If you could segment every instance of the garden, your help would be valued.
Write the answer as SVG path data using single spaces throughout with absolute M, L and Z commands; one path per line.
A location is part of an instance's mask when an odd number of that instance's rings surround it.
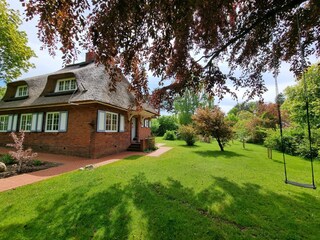
M 283 166 L 280 153 L 275 151 L 272 159 L 267 158 L 266 147 L 247 143 L 244 150 L 240 141 L 231 142 L 223 153 L 216 142 L 208 143 L 198 142 L 193 146 L 187 146 L 182 140 L 168 141 L 158 138 L 156 142 L 162 142 L 174 148 L 158 158 L 143 156 L 133 156 L 118 162 L 89 171 L 76 171 L 34 184 L 18 188 L 14 191 L 0 192 L 0 212 L 1 216 L 0 223 L 1 239 L 191 239 L 319 239 L 320 205 L 320 191 L 291 186 L 284 183 Z M 309 163 L 301 158 L 294 156 L 288 156 L 288 175 L 303 182 L 310 180 Z M 320 163 L 315 162 L 315 172 L 320 172 Z

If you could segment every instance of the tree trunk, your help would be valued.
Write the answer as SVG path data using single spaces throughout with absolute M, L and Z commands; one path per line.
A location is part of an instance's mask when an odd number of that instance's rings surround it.
M 245 149 L 245 139 L 242 140 L 243 145 L 243 149 Z
M 221 139 L 217 138 L 217 141 L 221 151 L 224 151 L 223 145 L 220 140 Z
M 21 173 L 22 163 L 21 159 L 18 164 L 18 172 Z

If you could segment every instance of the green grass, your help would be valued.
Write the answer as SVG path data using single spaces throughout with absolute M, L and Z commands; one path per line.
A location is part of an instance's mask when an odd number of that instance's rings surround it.
M 267 153 L 264 147 L 247 144 L 247 149 L 243 150 L 240 143 L 231 144 L 224 152 L 220 152 L 216 144 L 197 143 L 195 147 L 186 147 L 182 141 L 166 141 L 159 139 L 157 140 L 175 148 L 158 158 L 134 156 L 124 160 L 89 171 L 77 171 L 14 190 L 0 193 L 0 239 L 177 239 L 320 239 L 320 197 L 319 190 L 305 189 L 284 184 L 282 157 L 279 153 L 273 153 L 273 160 L 267 158 Z M 301 159 L 287 156 L 289 179 L 310 183 L 310 162 Z M 316 180 L 320 175 L 320 163 L 315 161 Z

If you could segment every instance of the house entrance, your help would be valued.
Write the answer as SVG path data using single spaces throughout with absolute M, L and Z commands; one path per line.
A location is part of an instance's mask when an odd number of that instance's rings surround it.
M 137 141 L 137 120 L 134 116 L 131 121 L 131 140 L 133 141 Z

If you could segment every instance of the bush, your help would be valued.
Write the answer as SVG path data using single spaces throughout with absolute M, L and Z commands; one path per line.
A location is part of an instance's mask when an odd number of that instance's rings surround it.
M 176 135 L 175 131 L 173 131 L 167 130 L 164 135 L 163 138 L 165 140 L 175 140 L 176 139 Z
M 314 159 L 318 157 L 318 147 L 317 149 L 314 145 L 312 146 L 311 147 L 311 152 L 310 149 L 310 144 L 308 139 L 305 139 L 298 147 L 297 151 L 300 157 L 307 159 Z
M 186 142 L 188 146 L 193 146 L 196 141 L 196 131 L 192 126 L 188 125 L 183 125 L 179 127 L 178 133 L 179 135 L 181 139 L 182 139 Z
M 167 130 L 172 131 L 176 131 L 178 128 L 177 119 L 173 116 L 162 116 L 158 118 L 159 127 L 157 132 L 156 135 L 159 136 L 163 136 Z
M 33 160 L 33 165 L 35 166 L 39 166 L 43 165 L 43 162 L 39 160 Z
M 158 119 L 152 119 L 151 122 L 151 132 L 153 136 L 158 136 L 159 127 L 160 125 Z
M 0 162 L 2 162 L 7 165 L 10 165 L 15 163 L 15 159 L 9 154 L 6 154 L 2 156 Z

